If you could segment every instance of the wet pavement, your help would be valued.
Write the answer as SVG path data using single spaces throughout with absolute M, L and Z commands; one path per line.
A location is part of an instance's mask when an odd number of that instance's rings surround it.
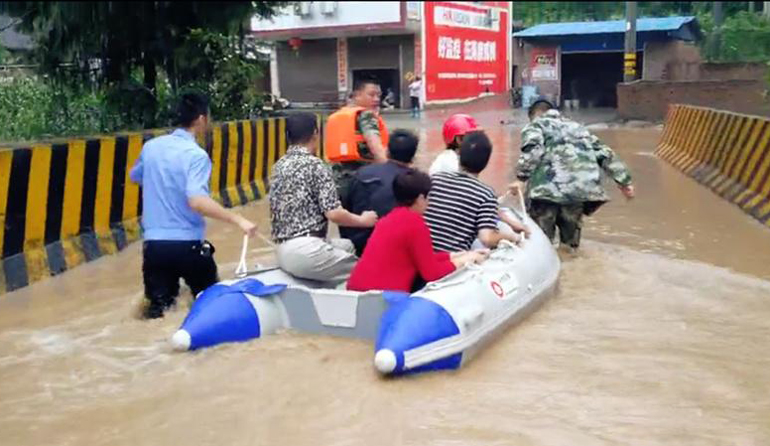
M 166 341 L 184 317 L 189 296 L 163 321 L 139 321 L 134 315 L 141 296 L 140 245 L 0 298 L 0 445 L 159 445 L 163 444 L 238 445 L 286 444 L 297 445 L 762 445 L 770 443 L 770 360 L 766 348 L 770 330 L 770 231 L 652 155 L 661 131 L 655 128 L 601 130 L 596 133 L 628 163 L 635 175 L 638 198 L 628 203 L 613 189 L 613 201 L 587 221 L 581 253 L 564 261 L 559 294 L 520 326 L 509 331 L 461 371 L 393 380 L 379 379 L 371 366 L 372 346 L 364 342 L 286 333 L 246 344 L 228 345 L 192 354 L 172 353 Z M 496 145 L 491 164 L 481 177 L 501 192 L 512 176 L 524 114 L 508 110 L 502 100 L 490 99 L 456 108 L 476 116 Z M 390 128 L 417 128 L 423 140 L 417 163 L 424 168 L 442 149 L 440 125 L 455 110 L 430 110 L 418 121 L 401 114 L 388 117 Z M 236 267 L 241 240 L 235 229 L 213 222 L 209 228 L 224 278 Z M 269 234 L 265 202 L 257 202 L 239 210 L 260 223 L 262 234 Z M 255 241 L 251 247 L 254 260 L 265 255 L 265 245 Z M 591 111 L 582 111 L 575 117 L 591 123 Z

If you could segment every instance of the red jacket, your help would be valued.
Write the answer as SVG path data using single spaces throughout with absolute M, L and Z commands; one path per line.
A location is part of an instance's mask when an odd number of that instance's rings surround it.
M 421 215 L 403 206 L 395 208 L 377 223 L 361 258 L 355 267 L 348 282 L 347 289 L 357 291 L 380 290 L 409 292 L 418 272 L 424 281 L 435 281 L 456 270 L 448 253 L 434 252 L 428 226 Z

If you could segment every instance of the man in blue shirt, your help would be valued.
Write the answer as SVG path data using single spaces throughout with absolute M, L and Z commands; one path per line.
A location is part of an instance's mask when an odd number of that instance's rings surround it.
M 371 209 L 377 213 L 378 218 L 382 218 L 396 206 L 396 202 L 393 191 L 393 181 L 400 174 L 408 171 L 417 150 L 419 140 L 417 136 L 409 131 L 400 129 L 393 132 L 389 139 L 388 150 L 388 162 L 368 165 L 358 170 L 351 184 L 347 202 L 343 206 L 354 214 L 359 214 Z M 358 257 L 362 255 L 366 244 L 373 231 L 373 228 L 339 227 L 341 237 L 350 239 L 354 246 Z
M 170 134 L 155 138 L 147 142 L 130 173 L 131 180 L 142 187 L 143 210 L 142 225 L 144 232 L 143 259 L 143 274 L 146 298 L 150 301 L 144 316 L 148 318 L 161 318 L 166 309 L 173 305 L 179 292 L 179 279 L 183 278 L 195 296 L 218 281 L 217 266 L 213 258 L 214 248 L 205 238 L 205 216 L 237 225 L 247 236 L 256 233 L 256 226 L 245 218 L 225 209 L 209 196 L 209 183 L 212 165 L 207 153 L 196 143 L 195 134 L 204 134 L 208 127 L 209 111 L 208 98 L 198 94 L 184 94 L 181 99 L 177 116 L 180 127 Z

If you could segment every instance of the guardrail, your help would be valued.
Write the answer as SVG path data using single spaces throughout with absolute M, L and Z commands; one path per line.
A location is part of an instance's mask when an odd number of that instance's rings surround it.
M 165 129 L 88 138 L 74 138 L 52 143 L 36 143 L 19 147 L 0 149 L 0 294 L 71 269 L 83 263 L 117 252 L 142 237 L 139 219 L 142 212 L 140 188 L 129 180 L 129 173 L 142 148 L 144 142 L 151 138 L 169 132 Z M 266 195 L 268 178 L 273 165 L 286 151 L 285 118 L 268 118 L 256 120 L 228 122 L 216 125 L 198 142 L 211 156 L 213 163 L 211 182 L 212 196 L 228 207 L 241 205 Z

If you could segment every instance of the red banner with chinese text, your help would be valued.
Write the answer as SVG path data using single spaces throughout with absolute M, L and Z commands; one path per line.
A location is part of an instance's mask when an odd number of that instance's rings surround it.
M 425 28 L 426 64 L 425 68 L 426 96 L 427 101 L 462 99 L 476 97 L 485 92 L 502 93 L 506 90 L 508 71 L 508 46 L 510 40 L 507 35 L 509 15 L 507 11 L 450 2 L 425 2 Z

